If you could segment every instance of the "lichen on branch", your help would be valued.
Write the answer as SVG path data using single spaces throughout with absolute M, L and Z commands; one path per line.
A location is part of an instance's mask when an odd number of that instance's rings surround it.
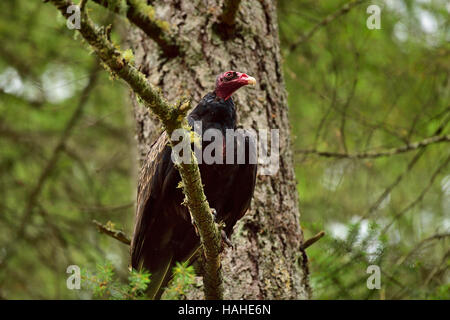
M 156 42 L 162 50 L 165 57 L 170 58 L 176 57 L 182 53 L 181 47 L 175 37 L 170 32 L 170 24 L 166 21 L 156 18 L 153 6 L 147 4 L 146 1 L 140 0 L 123 0 L 124 4 L 118 0 L 114 1 L 102 0 L 92 0 L 96 3 L 118 14 L 125 14 L 128 20 L 145 32 L 147 36 Z

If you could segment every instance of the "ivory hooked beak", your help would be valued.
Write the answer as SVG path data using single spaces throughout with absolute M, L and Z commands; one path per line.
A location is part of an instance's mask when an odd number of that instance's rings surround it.
M 256 79 L 252 77 L 249 76 L 247 79 L 247 84 L 252 85 L 256 85 Z

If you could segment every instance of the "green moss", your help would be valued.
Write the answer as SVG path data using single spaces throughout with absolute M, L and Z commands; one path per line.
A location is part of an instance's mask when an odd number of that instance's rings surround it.
M 126 50 L 122 53 L 122 55 L 123 57 L 127 63 L 134 64 L 134 57 L 135 59 L 132 49 L 128 49 Z

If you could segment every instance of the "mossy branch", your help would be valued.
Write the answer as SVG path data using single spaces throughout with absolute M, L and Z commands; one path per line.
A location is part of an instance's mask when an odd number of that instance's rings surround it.
M 131 239 L 121 230 L 116 229 L 113 223 L 109 222 L 105 225 L 104 225 L 99 222 L 95 220 L 91 221 L 95 224 L 99 232 L 103 233 L 127 245 L 131 245 Z
M 96 3 L 118 14 L 125 14 L 129 21 L 138 27 L 147 34 L 147 36 L 156 42 L 164 53 L 165 57 L 172 58 L 178 56 L 182 53 L 180 46 L 175 37 L 170 34 L 170 26 L 168 22 L 155 17 L 155 11 L 153 7 L 142 0 L 124 0 L 126 4 L 125 6 L 121 6 L 119 0 L 114 1 L 102 0 L 92 0 Z
M 186 115 L 191 106 L 188 100 L 176 105 L 169 104 L 162 94 L 160 89 L 155 87 L 147 81 L 146 77 L 129 62 L 133 59 L 124 56 L 95 25 L 84 9 L 81 13 L 80 29 L 78 30 L 83 37 L 91 46 L 107 68 L 115 75 L 124 80 L 143 101 L 146 107 L 158 116 L 170 137 L 174 130 L 184 128 L 186 134 L 190 134 L 190 129 L 186 120 Z M 193 151 L 191 150 L 191 163 L 180 163 L 176 165 L 180 173 L 183 185 L 183 190 L 186 196 L 186 203 L 198 229 L 205 256 L 205 274 L 203 275 L 205 299 L 223 299 L 222 275 L 220 257 L 220 233 L 213 219 L 210 208 L 204 193 L 197 161 Z M 67 8 L 74 4 L 68 0 L 48 0 L 61 12 L 64 17 L 68 18 L 71 14 L 67 13 Z
M 221 239 L 220 232 L 215 224 L 211 209 L 204 193 L 199 169 L 196 157 L 192 151 L 190 157 L 191 163 L 178 162 L 177 167 L 182 178 L 183 186 L 183 191 L 186 196 L 185 202 L 193 218 L 199 233 L 204 252 L 205 259 L 204 271 L 203 276 L 205 299 L 212 300 L 216 300 L 223 299 L 223 283 L 220 256 L 221 246 Z M 186 129 L 185 134 L 191 134 Z M 187 123 L 183 124 L 186 128 Z M 174 140 L 172 143 L 176 143 Z

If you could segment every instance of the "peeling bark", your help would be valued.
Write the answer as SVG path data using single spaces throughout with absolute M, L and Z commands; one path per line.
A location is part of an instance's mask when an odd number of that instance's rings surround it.
M 166 60 L 156 45 L 142 32 L 131 26 L 128 33 L 128 44 L 134 51 L 136 64 L 141 71 L 148 75 L 151 82 L 161 88 L 166 98 L 172 103 L 182 96 L 190 96 L 194 106 L 208 92 L 213 90 L 216 75 L 226 70 L 232 69 L 252 75 L 259 81 L 255 89 L 247 88 L 239 91 L 233 95 L 241 125 L 245 128 L 262 129 L 276 128 L 280 130 L 280 170 L 273 176 L 258 176 L 255 194 L 249 212 L 236 225 L 232 239 L 237 250 L 227 250 L 223 257 L 225 298 L 234 299 L 302 299 L 310 297 L 306 254 L 300 249 L 304 239 L 299 223 L 298 196 L 294 172 L 289 128 L 287 98 L 282 74 L 275 3 L 268 0 L 242 1 L 236 17 L 236 27 L 232 38 L 223 37 L 215 27 L 219 22 L 223 2 L 218 0 L 166 1 L 152 1 L 157 18 L 170 22 L 171 30 L 178 36 L 178 43 L 185 48 L 185 55 Z M 156 119 L 134 101 L 133 97 L 140 158 L 145 156 L 151 144 L 160 132 Z M 192 293 L 192 298 L 202 298 L 202 290 Z

